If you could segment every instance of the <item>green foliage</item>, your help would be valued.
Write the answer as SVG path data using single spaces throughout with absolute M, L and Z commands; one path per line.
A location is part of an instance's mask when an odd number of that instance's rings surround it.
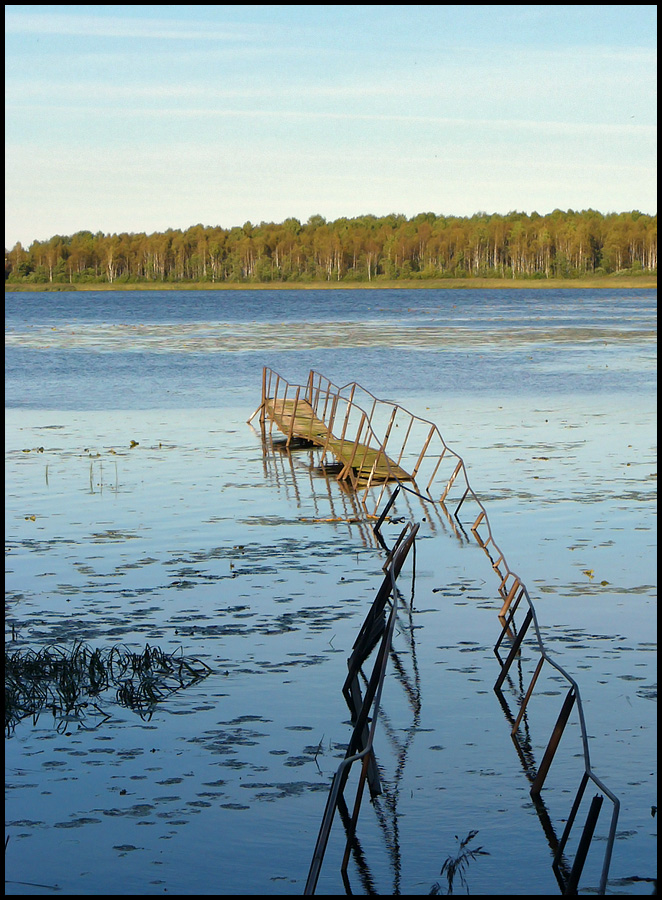
M 634 274 L 657 273 L 657 218 L 637 212 L 603 215 L 593 210 L 563 212 L 558 209 L 549 214 L 511 212 L 503 216 L 482 212 L 470 217 L 438 216 L 429 211 L 410 218 L 394 213 L 381 217 L 370 215 L 328 222 L 322 215 L 312 215 L 305 224 L 292 217 L 279 224 L 246 222 L 229 230 L 197 224 L 185 231 L 171 229 L 162 233 L 93 234 L 89 231 L 33 242 L 27 250 L 19 243 L 5 254 L 5 276 L 7 284 L 152 283 L 187 283 L 356 282 L 380 280 L 486 277 L 504 279 L 576 278 L 594 274 Z

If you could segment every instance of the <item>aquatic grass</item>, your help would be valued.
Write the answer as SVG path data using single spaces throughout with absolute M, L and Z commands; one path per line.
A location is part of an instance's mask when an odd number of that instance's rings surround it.
M 84 721 L 88 714 L 101 715 L 105 721 L 111 716 L 95 701 L 114 687 L 116 704 L 134 710 L 144 719 L 150 719 L 158 702 L 175 692 L 196 683 L 212 672 L 211 668 L 197 658 L 186 658 L 181 647 L 172 653 L 147 645 L 140 653 L 118 644 L 106 649 L 90 647 L 82 642 L 75 642 L 71 647 L 51 646 L 40 649 L 5 651 L 5 729 L 9 737 L 19 722 L 31 716 L 35 725 L 43 711 L 50 711 L 57 722 L 58 731 L 66 729 L 73 719 L 85 728 Z
M 441 875 L 446 875 L 448 886 L 447 894 L 452 895 L 455 877 L 459 875 L 460 882 L 466 889 L 466 893 L 469 894 L 468 886 L 465 875 L 470 862 L 474 860 L 479 856 L 490 854 L 481 847 L 468 849 L 468 845 L 478 834 L 478 830 L 471 830 L 461 842 L 456 834 L 455 840 L 459 842 L 458 851 L 454 856 L 447 857 L 440 871 Z M 431 896 L 441 893 L 441 886 L 436 882 L 430 892 Z

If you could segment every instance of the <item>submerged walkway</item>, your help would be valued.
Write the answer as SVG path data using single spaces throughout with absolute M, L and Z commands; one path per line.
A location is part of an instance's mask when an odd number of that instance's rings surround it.
M 583 707 L 577 683 L 546 651 L 531 598 L 521 578 L 511 569 L 495 541 L 484 504 L 471 488 L 463 459 L 446 444 L 437 426 L 412 414 L 392 402 L 379 400 L 354 382 L 340 388 L 312 370 L 305 387 L 290 384 L 268 368 L 263 369 L 262 402 L 249 421 L 259 412 L 264 440 L 267 419 L 286 435 L 288 445 L 294 436 L 331 451 L 341 465 L 337 480 L 346 479 L 356 487 L 361 481 L 363 506 L 368 511 L 366 498 L 373 482 L 382 482 L 372 517 L 376 518 L 375 535 L 398 496 L 419 496 L 426 511 L 428 502 L 443 512 L 456 538 L 469 540 L 459 518 L 460 509 L 475 518 L 469 530 L 488 558 L 499 580 L 501 631 L 493 649 L 501 668 L 493 688 L 505 710 L 512 737 L 531 783 L 530 791 L 554 856 L 552 867 L 564 895 L 575 895 L 592 841 L 603 841 L 604 850 L 598 894 L 605 895 L 620 806 L 618 798 L 592 770 Z M 578 724 L 583 752 L 583 771 L 559 840 L 540 795 L 566 726 Z M 532 756 L 527 712 L 544 665 L 555 670 L 545 676 L 554 680 L 554 695 L 563 694 L 556 682 L 566 682 L 565 696 L 553 730 L 538 765 Z M 341 803 L 345 777 L 340 767 L 334 780 L 304 893 L 314 893 L 334 809 Z M 526 638 L 538 661 L 524 694 L 521 646 Z M 368 761 L 362 769 L 362 778 L 368 777 L 370 742 L 359 752 L 353 736 L 343 766 L 362 758 Z M 611 817 L 596 836 L 595 831 L 604 798 L 611 802 Z M 576 847 L 571 867 L 564 858 L 571 833 Z M 350 827 L 353 837 L 362 793 L 358 790 Z M 367 647 L 373 648 L 376 634 L 370 619 Z M 590 799 L 586 791 L 590 783 L 599 792 Z M 514 698 L 515 708 L 511 713 L 506 694 Z M 504 660 L 499 652 L 504 644 L 509 648 Z M 348 840 L 343 864 L 346 868 L 350 845 Z M 515 662 L 518 670 L 516 678 L 509 673 Z M 380 504 L 385 493 L 391 494 L 382 509 Z M 392 611 L 398 599 L 393 585 Z M 377 718 L 378 702 L 372 720 L 371 731 Z M 387 481 L 399 481 L 392 491 Z M 455 505 L 453 514 L 446 506 Z
M 412 481 L 413 477 L 393 460 L 388 457 L 382 445 L 373 448 L 367 443 L 360 443 L 362 427 L 353 439 L 335 436 L 323 420 L 316 416 L 309 401 L 297 396 L 293 399 L 273 398 L 265 398 L 262 405 L 263 415 L 272 421 L 289 440 L 293 437 L 310 442 L 330 452 L 342 466 L 339 478 L 347 477 L 351 473 L 356 484 L 360 486 L 369 483 L 381 483 L 389 481 Z

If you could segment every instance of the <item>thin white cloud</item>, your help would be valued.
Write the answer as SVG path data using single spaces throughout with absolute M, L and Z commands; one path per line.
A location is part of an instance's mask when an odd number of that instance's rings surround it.
M 549 37 L 518 27 L 520 7 L 509 7 L 512 27 L 490 28 L 494 13 L 484 7 L 383 8 L 372 29 L 360 29 L 374 14 L 369 7 L 96 7 L 10 6 L 6 8 L 6 234 L 71 233 L 94 220 L 105 230 L 144 230 L 220 219 L 226 224 L 318 212 L 328 216 L 397 209 L 408 215 L 428 209 L 469 214 L 479 209 L 579 207 L 647 209 L 656 203 L 656 55 L 652 43 L 634 49 L 612 29 L 585 30 L 583 7 L 548 14 L 563 29 Z M 615 18 L 627 26 L 636 12 L 624 7 Z M 478 35 L 467 23 L 483 24 Z M 426 10 L 438 26 L 431 31 Z
M 216 109 L 208 107 L 111 108 L 97 105 L 48 105 L 49 113 L 54 116 L 70 116 L 72 112 L 89 120 L 91 116 L 106 119 L 111 116 L 129 119 L 194 120 L 232 119 L 276 121 L 357 122 L 425 126 L 444 126 L 476 130 L 484 129 L 503 132 L 524 131 L 550 135 L 605 137 L 611 136 L 638 137 L 654 140 L 657 130 L 655 125 L 641 125 L 630 121 L 622 123 L 581 122 L 506 118 L 461 118 L 448 116 L 377 113 L 320 111 L 308 109 L 256 109 L 234 108 Z M 15 108 L 36 116 L 42 111 L 41 105 L 21 102 L 7 101 L 6 113 Z M 168 91 L 158 92 L 155 98 L 169 98 Z M 148 92 L 141 98 L 147 100 L 151 96 Z
M 248 41 L 260 36 L 266 38 L 268 34 L 266 27 L 248 24 L 220 26 L 213 22 L 200 22 L 193 24 L 185 20 L 166 20 L 158 18 L 158 7 L 154 7 L 156 15 L 145 18 L 124 17 L 120 15 L 109 17 L 78 13 L 74 15 L 54 13 L 17 13 L 6 7 L 5 30 L 7 34 L 51 35 L 151 40 L 186 41 Z
M 323 173 L 327 176 L 340 175 L 348 182 L 354 172 L 361 179 L 379 172 L 398 171 L 411 180 L 411 172 L 435 172 L 442 173 L 450 166 L 473 179 L 481 173 L 494 173 L 498 170 L 526 172 L 532 178 L 545 174 L 558 178 L 572 172 L 586 172 L 588 165 L 593 177 L 621 172 L 624 177 L 651 178 L 655 173 L 655 158 L 650 165 L 632 160 L 624 163 L 620 157 L 598 159 L 581 143 L 577 144 L 576 152 L 559 159 L 552 149 L 546 155 L 539 151 L 534 158 L 528 149 L 511 145 L 500 150 L 492 146 L 478 148 L 471 144 L 453 142 L 433 152 L 419 146 L 416 152 L 402 152 L 400 147 L 385 147 L 378 157 L 368 148 L 355 147 L 340 155 L 333 149 L 310 150 L 278 146 L 244 146 L 240 161 L 222 141 L 214 147 L 193 142 L 172 143 L 167 146 L 128 146 L 110 148 L 100 157 L 83 154 L 74 155 L 66 148 L 36 148 L 15 145 L 6 156 L 6 169 L 22 186 L 30 171 L 38 171 L 46 180 L 58 172 L 63 183 L 89 178 L 91 183 L 127 185 L 161 178 L 169 179 L 185 170 L 186 178 L 180 180 L 185 191 L 197 178 L 225 180 L 226 176 L 242 178 L 247 171 L 253 181 L 273 179 L 273 171 L 276 166 L 280 179 L 291 176 L 305 180 Z

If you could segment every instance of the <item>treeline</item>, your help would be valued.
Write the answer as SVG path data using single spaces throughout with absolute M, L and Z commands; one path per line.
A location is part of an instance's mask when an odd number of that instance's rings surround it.
M 341 218 L 329 222 L 319 215 L 311 216 L 305 224 L 292 217 L 281 223 L 246 224 L 228 229 L 196 225 L 185 231 L 170 229 L 163 233 L 94 234 L 88 231 L 34 242 L 26 249 L 19 242 L 5 254 L 6 282 L 19 284 L 72 283 L 210 282 L 217 283 L 266 282 L 367 281 L 471 277 L 518 278 L 571 278 L 595 274 L 657 272 L 657 218 L 636 211 L 604 215 L 595 211 L 556 210 L 547 215 L 514 212 L 504 215 L 479 213 L 465 218 L 422 213 L 410 219 L 398 214 Z

